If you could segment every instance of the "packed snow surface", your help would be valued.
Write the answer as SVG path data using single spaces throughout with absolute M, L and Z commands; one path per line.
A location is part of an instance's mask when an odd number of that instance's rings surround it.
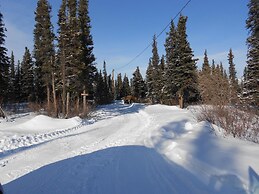
M 109 105 L 100 107 L 91 115 L 93 119 L 89 120 L 82 120 L 77 117 L 65 120 L 59 119 L 53 119 L 42 115 L 36 116 L 32 114 L 23 115 L 15 117 L 12 122 L 0 121 L 0 179 L 6 194 L 44 194 L 48 193 L 59 194 L 85 193 L 90 194 L 162 194 L 183 193 L 200 194 L 204 193 L 213 194 L 238 194 L 259 193 L 259 145 L 249 142 L 222 136 L 213 132 L 210 123 L 204 122 L 197 122 L 194 116 L 190 111 L 162 105 L 146 105 L 138 104 L 126 105 L 119 102 Z

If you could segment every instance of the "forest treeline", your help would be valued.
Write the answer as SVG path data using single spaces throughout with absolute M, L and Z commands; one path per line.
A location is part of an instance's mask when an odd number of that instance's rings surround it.
M 152 53 L 147 68 L 145 76 L 142 75 L 138 66 L 130 78 L 119 73 L 115 76 L 114 71 L 109 74 L 106 69 L 106 61 L 103 65 L 103 69 L 99 70 L 96 68 L 95 57 L 93 51 L 94 46 L 88 9 L 89 0 L 62 0 L 58 14 L 58 30 L 54 33 L 54 27 L 51 21 L 51 6 L 47 0 L 38 0 L 35 12 L 34 39 L 34 47 L 31 52 L 26 46 L 22 60 L 16 63 L 14 53 L 8 56 L 5 46 L 5 29 L 3 16 L 0 12 L 0 103 L 15 103 L 30 102 L 44 109 L 53 117 L 70 117 L 76 115 L 85 115 L 89 108 L 89 103 L 106 104 L 128 95 L 134 96 L 140 102 L 157 103 L 171 105 L 177 105 L 182 98 L 183 105 L 202 103 L 216 105 L 238 105 L 242 104 L 259 106 L 259 29 L 258 17 L 259 13 L 259 2 L 251 0 L 248 5 L 249 11 L 246 26 L 249 32 L 247 40 L 248 49 L 247 62 L 242 80 L 237 80 L 233 50 L 229 49 L 228 60 L 228 70 L 224 69 L 222 63 L 216 64 L 213 59 L 209 59 L 205 49 L 203 62 L 201 70 L 197 69 L 197 59 L 194 58 L 193 51 L 188 41 L 186 25 L 188 20 L 186 16 L 180 15 L 177 24 L 172 21 L 164 43 L 165 55 L 159 56 L 156 34 L 153 38 Z

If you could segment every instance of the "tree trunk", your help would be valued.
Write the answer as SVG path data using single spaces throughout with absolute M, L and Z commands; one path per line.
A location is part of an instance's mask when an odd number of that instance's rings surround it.
M 55 76 L 53 70 L 52 72 L 52 87 L 53 99 L 54 109 L 54 113 L 55 117 L 58 117 L 57 102 L 56 96 L 55 85 Z
M 69 118 L 68 117 L 70 113 L 69 109 L 70 111 L 70 92 L 67 92 L 66 103 L 66 114 L 65 118 Z
M 86 97 L 84 94 L 83 99 L 83 114 L 85 117 L 87 110 Z M 85 89 L 83 93 L 85 94 L 86 93 Z
M 62 63 L 62 111 L 63 115 L 66 115 L 66 87 L 65 72 L 65 65 L 66 64 Z
M 50 104 L 50 88 L 48 83 L 46 87 L 47 91 L 47 111 L 49 115 L 50 113 L 50 109 L 51 111 Z
M 76 114 L 79 115 L 80 111 L 80 97 L 78 95 L 76 102 Z

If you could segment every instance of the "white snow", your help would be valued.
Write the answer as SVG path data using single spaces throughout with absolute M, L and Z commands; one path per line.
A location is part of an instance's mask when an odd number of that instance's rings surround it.
M 90 194 L 106 193 L 111 194 L 153 194 L 190 193 L 194 194 L 209 193 L 215 193 L 242 194 L 259 192 L 259 156 L 259 145 L 254 143 L 217 135 L 213 132 L 210 124 L 206 122 L 197 122 L 191 111 L 162 105 L 147 105 L 138 104 L 126 105 L 118 102 L 111 105 L 103 106 L 92 114 L 93 119 L 89 121 L 78 118 L 63 120 L 30 114 L 15 118 L 12 123 L 1 120 L 0 127 L 0 179 L 6 194 L 24 193 L 29 194 L 44 194 L 48 193 L 59 194 L 85 193 Z

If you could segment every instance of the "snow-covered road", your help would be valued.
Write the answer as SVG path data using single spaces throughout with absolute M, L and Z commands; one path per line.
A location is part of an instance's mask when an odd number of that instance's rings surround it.
M 108 106 L 103 106 L 93 114 L 95 121 L 83 121 L 78 118 L 74 118 L 69 121 L 55 120 L 41 116 L 33 117 L 22 122 L 18 120 L 12 123 L 0 122 L 0 180 L 7 194 L 40 194 L 51 193 L 55 194 L 88 193 L 135 194 L 152 193 L 156 194 L 183 193 L 248 193 L 249 187 L 253 188 L 259 180 L 257 173 L 259 172 L 259 159 L 257 153 L 259 153 L 259 145 L 230 138 L 219 137 L 212 133 L 209 124 L 204 122 L 198 123 L 190 111 L 161 105 L 147 106 L 139 104 L 125 105 L 118 102 Z

